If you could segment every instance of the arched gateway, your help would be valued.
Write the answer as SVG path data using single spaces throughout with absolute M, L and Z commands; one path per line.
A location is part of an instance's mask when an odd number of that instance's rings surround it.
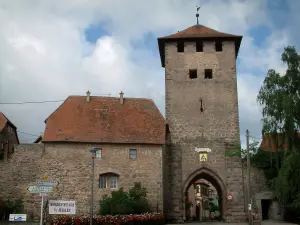
M 187 212 L 186 206 L 187 206 L 186 202 L 187 202 L 189 188 L 199 179 L 203 179 L 211 183 L 216 189 L 219 198 L 220 214 L 221 219 L 223 219 L 224 215 L 224 209 L 226 208 L 225 203 L 226 205 L 226 189 L 225 185 L 221 179 L 216 173 L 209 169 L 205 167 L 203 167 L 199 169 L 190 174 L 186 180 L 185 181 L 183 187 L 183 194 L 184 198 L 183 205 L 183 218 L 187 218 L 186 212 Z
M 165 151 L 163 156 L 164 206 L 164 212 L 166 219 L 170 222 L 182 223 L 185 218 L 185 199 L 187 186 L 191 184 L 196 177 L 202 176 L 215 185 L 222 198 L 222 214 L 224 221 L 235 222 L 245 221 L 243 182 L 242 175 L 242 164 L 240 158 L 229 157 L 225 156 L 225 152 L 234 148 L 238 148 L 240 141 L 236 70 L 236 60 L 242 37 L 223 33 L 198 24 L 184 30 L 168 36 L 158 38 L 158 42 L 162 65 L 165 69 L 165 80 L 166 116 L 167 126 Z M 225 196 L 230 193 L 233 197 L 229 202 Z

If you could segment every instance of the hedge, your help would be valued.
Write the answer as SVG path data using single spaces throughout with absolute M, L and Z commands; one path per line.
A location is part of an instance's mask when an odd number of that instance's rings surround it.
M 95 216 L 93 219 L 93 224 L 100 225 L 151 225 L 163 225 L 164 223 L 164 218 L 162 214 L 156 213 L 146 213 L 144 214 L 119 215 L 111 216 L 113 215 L 99 216 Z M 82 217 L 74 216 L 56 216 L 52 218 L 51 219 L 51 225 L 89 225 L 90 221 L 89 216 Z

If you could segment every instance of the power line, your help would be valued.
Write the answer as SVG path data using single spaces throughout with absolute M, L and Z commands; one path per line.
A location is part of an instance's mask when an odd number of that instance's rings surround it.
M 264 138 L 253 137 L 255 136 L 248 136 L 254 139 L 261 140 Z
M 0 102 L 1 105 L 8 104 L 6 105 L 19 104 L 35 104 L 48 103 L 61 102 L 65 100 L 55 100 L 53 101 L 37 101 L 21 102 L 8 103 L 10 102 L 3 103 L 2 101 L 2 103 Z
M 28 104 L 38 104 L 49 103 L 53 103 L 65 101 L 65 99 L 63 100 L 57 100 L 41 101 L 34 101 L 18 102 L 0 102 L 0 105 L 13 105 Z M 110 92 L 109 94 L 103 94 L 95 96 L 93 97 L 103 96 L 111 96 Z M 94 96 L 90 96 L 92 97 Z
M 20 131 L 16 131 L 19 133 L 20 133 L 32 136 L 39 137 L 41 135 L 37 135 L 24 132 Z

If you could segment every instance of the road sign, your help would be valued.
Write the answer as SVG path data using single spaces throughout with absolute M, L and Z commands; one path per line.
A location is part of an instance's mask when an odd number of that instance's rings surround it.
M 26 221 L 27 215 L 25 214 L 9 214 L 9 221 Z
M 43 180 L 48 180 L 48 176 L 41 176 L 40 179 Z
M 248 210 L 251 210 L 252 208 L 252 204 L 248 204 Z
M 200 153 L 199 157 L 200 155 L 200 161 L 202 162 L 206 162 L 207 160 L 207 153 Z
M 228 194 L 227 196 L 227 200 L 231 201 L 233 198 L 232 194 Z
M 52 192 L 53 187 L 49 186 L 28 186 L 27 190 L 31 193 L 47 193 Z
M 39 193 L 39 196 L 41 196 L 45 197 L 49 194 L 47 193 Z
M 47 186 L 54 187 L 58 185 L 59 183 L 58 181 L 54 180 L 38 180 L 38 181 L 30 183 L 31 186 Z

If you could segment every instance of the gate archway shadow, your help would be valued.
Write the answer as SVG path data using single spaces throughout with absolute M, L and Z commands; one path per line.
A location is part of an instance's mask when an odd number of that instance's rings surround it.
M 224 220 L 224 211 L 226 207 L 226 203 L 225 199 L 226 195 L 226 189 L 225 185 L 220 177 L 215 172 L 210 169 L 206 167 L 203 167 L 199 169 L 190 174 L 186 180 L 185 181 L 183 187 L 183 197 L 184 195 L 183 208 L 184 218 L 186 218 L 186 204 L 185 204 L 188 197 L 188 190 L 193 183 L 200 179 L 203 179 L 207 181 L 212 184 L 215 188 L 218 194 L 219 199 L 220 213 L 221 220 Z

